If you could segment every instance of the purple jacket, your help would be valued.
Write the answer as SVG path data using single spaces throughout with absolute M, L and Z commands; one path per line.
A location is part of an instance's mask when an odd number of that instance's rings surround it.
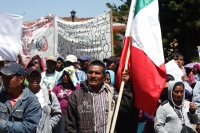
M 80 86 L 78 83 L 76 87 L 69 89 L 68 89 L 65 91 L 64 92 L 63 85 L 61 84 L 59 84 L 55 86 L 52 91 L 53 91 L 58 99 L 61 109 L 62 113 L 64 114 L 66 113 L 66 109 L 68 102 L 68 100 L 70 96 L 73 91 L 80 88 Z

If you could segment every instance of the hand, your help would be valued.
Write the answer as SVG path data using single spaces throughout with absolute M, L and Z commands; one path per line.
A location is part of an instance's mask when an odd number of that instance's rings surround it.
M 126 83 L 128 83 L 130 78 L 129 72 L 130 71 L 126 70 L 122 72 L 122 80 Z
M 194 103 L 192 102 L 191 101 L 189 105 L 189 109 L 192 113 L 193 112 L 196 110 L 196 107 Z
M 182 80 L 184 81 L 188 81 L 188 79 L 186 75 L 184 76 L 182 76 Z

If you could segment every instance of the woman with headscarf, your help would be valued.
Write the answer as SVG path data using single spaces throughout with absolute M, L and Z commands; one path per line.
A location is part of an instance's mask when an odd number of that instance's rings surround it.
M 79 83 L 77 78 L 75 74 L 75 70 L 74 67 L 70 66 L 65 68 L 60 72 L 56 81 L 56 85 L 53 89 L 52 91 L 55 93 L 58 99 L 61 109 L 62 113 L 62 117 L 59 122 L 57 126 L 54 128 L 53 133 L 64 133 L 65 125 L 65 117 L 66 109 L 68 102 L 68 100 L 72 92 L 77 89 L 80 88 L 80 83 Z
M 157 110 L 156 115 L 155 123 L 154 128 L 156 133 L 194 133 L 194 131 L 192 128 L 192 124 L 197 124 L 198 122 L 198 112 L 197 112 L 195 104 L 192 102 L 186 101 L 185 98 L 185 88 L 183 82 L 174 80 L 175 81 L 169 81 L 168 86 L 168 100 L 162 103 Z M 187 130 L 188 132 L 185 131 Z
M 198 64 L 195 64 L 191 72 L 188 77 L 189 79 L 189 83 L 192 88 L 195 86 L 196 82 L 200 80 L 200 75 L 199 71 L 200 73 L 200 68 Z
M 41 72 L 44 72 L 45 70 L 44 62 L 43 62 L 42 58 L 38 55 L 34 55 L 29 61 L 25 67 L 26 69 L 32 67 L 33 66 L 37 68 L 40 68 Z
M 111 70 L 106 70 L 106 75 L 104 81 L 106 83 L 113 86 L 115 85 L 115 73 Z

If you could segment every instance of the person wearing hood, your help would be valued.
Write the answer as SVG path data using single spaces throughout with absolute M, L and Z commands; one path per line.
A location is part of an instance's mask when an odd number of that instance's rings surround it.
M 73 66 L 71 66 L 63 69 L 59 74 L 57 79 L 56 80 L 56 85 L 53 89 L 52 91 L 55 93 L 58 99 L 62 112 L 62 117 L 59 122 L 57 126 L 54 128 L 53 133 L 64 133 L 65 122 L 65 118 L 66 110 L 68 104 L 68 100 L 70 96 L 73 91 L 80 88 L 80 85 L 77 78 L 75 74 L 75 70 Z
M 179 133 L 183 130 L 181 129 L 186 129 L 191 133 L 195 132 L 194 131 L 192 128 L 192 124 L 197 124 L 198 122 L 198 117 L 195 104 L 192 102 L 186 101 L 185 98 L 185 93 L 184 84 L 180 81 L 175 81 L 177 80 L 173 81 L 169 81 L 168 88 L 168 100 L 162 103 L 157 110 L 156 115 L 156 119 L 154 127 L 156 133 Z
M 104 81 L 106 83 L 113 86 L 115 85 L 115 73 L 111 70 L 106 70 L 106 73 Z
M 39 55 L 34 55 L 29 61 L 25 67 L 27 69 L 34 66 L 35 67 L 36 67 L 40 68 L 41 72 L 44 72 L 45 71 L 45 67 L 42 59 Z

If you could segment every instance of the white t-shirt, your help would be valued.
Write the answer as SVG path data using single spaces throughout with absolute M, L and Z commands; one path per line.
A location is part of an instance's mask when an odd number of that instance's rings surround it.
M 41 88 L 39 92 L 35 94 L 38 98 L 38 100 L 42 108 L 47 104 L 45 104 L 44 95 L 42 90 Z
M 49 74 L 45 72 L 44 72 L 40 75 L 42 75 L 42 77 L 40 85 L 47 88 L 51 88 L 49 89 L 52 90 L 54 88 L 55 84 L 56 77 L 58 76 L 59 72 L 55 71 L 54 73 L 50 74 Z

